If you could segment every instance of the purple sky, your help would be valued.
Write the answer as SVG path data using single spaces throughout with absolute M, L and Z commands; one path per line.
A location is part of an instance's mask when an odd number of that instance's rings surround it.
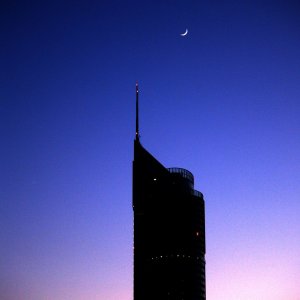
M 203 192 L 206 203 L 207 265 L 207 300 L 300 300 L 300 158 L 300 1 L 249 1 L 65 1 L 56 1 L 8 1 L 0 6 L 1 48 L 0 130 L 1 134 L 0 162 L 0 300 L 132 300 L 132 251 L 133 229 L 131 197 L 133 146 L 135 119 L 135 81 L 140 81 L 140 128 L 142 145 L 167 167 L 184 167 L 195 175 L 195 188 Z M 186 37 L 179 36 L 187 27 L 190 31 Z

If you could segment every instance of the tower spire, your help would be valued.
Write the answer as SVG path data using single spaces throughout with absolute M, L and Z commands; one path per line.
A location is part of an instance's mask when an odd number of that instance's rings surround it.
M 136 141 L 140 142 L 139 141 L 139 136 L 140 138 L 139 131 L 139 105 L 138 107 L 139 103 L 139 97 L 138 82 L 136 82 L 136 130 L 135 137 Z

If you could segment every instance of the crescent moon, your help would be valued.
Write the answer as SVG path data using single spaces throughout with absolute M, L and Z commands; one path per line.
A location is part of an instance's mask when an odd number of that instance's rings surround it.
M 186 36 L 188 32 L 188 29 L 186 29 L 187 30 L 183 33 L 179 35 L 183 36 Z

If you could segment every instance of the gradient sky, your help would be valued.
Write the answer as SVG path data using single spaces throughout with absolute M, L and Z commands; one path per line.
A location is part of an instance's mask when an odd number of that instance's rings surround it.
M 1 142 L 0 155 L 0 300 L 132 300 L 133 257 L 132 252 L 133 231 L 132 194 L 132 167 L 135 118 L 135 80 L 140 82 L 140 130 L 142 145 L 167 167 L 184 167 L 195 175 L 195 188 L 203 192 L 206 201 L 207 267 L 207 300 L 300 300 L 300 133 L 300 2 L 291 0 L 165 1 L 62 1 L 3 1 L 0 8 L 1 42 L 0 72 L 1 76 L 0 105 Z M 179 36 L 187 27 L 190 31 L 186 37 Z

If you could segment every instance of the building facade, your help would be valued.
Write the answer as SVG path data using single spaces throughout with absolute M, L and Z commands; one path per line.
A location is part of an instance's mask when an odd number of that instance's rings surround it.
M 136 134 L 134 144 L 133 179 L 133 200 L 134 224 L 134 300 L 206 300 L 205 275 L 205 216 L 204 201 L 202 193 L 194 189 L 194 178 L 192 173 L 182 168 L 166 168 L 141 145 L 139 138 L 138 115 L 138 86 L 136 86 Z

